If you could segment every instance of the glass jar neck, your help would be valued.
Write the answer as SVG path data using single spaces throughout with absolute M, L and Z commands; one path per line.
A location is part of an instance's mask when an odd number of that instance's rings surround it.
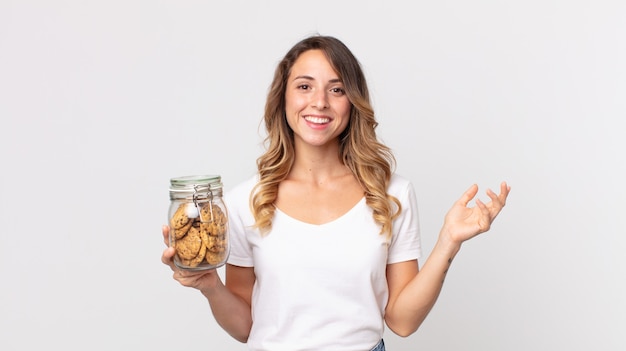
M 189 176 L 173 178 L 170 179 L 170 200 L 210 200 L 214 198 L 222 196 L 222 186 L 221 177 L 218 175 L 204 175 L 200 176 Z

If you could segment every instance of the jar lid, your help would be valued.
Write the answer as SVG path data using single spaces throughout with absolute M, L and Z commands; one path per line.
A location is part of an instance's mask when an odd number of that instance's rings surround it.
M 210 191 L 220 189 L 222 189 L 221 176 L 217 175 L 189 175 L 191 176 L 186 176 L 171 178 L 170 181 L 171 186 L 170 191 L 176 192 L 180 191 L 183 192 L 203 190 L 208 190 Z

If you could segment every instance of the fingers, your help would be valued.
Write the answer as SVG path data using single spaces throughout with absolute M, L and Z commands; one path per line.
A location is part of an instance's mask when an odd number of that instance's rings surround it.
M 161 259 L 163 264 L 169 266 L 173 273 L 173 278 L 184 286 L 192 286 L 197 279 L 197 277 L 201 275 L 201 273 L 187 272 L 178 268 L 174 263 L 174 257 L 176 254 L 176 249 L 169 246 L 169 236 L 170 228 L 166 225 L 162 225 L 162 232 L 165 245 L 166 244 L 167 248 L 163 251 Z
M 487 204 L 484 203 L 478 199 L 474 200 L 476 204 L 482 212 L 488 211 L 492 220 L 500 211 L 505 206 L 507 198 L 511 188 L 505 181 L 500 184 L 500 194 L 497 194 L 490 189 L 486 189 L 486 193 L 492 201 Z M 468 203 L 476 196 L 478 189 L 478 185 L 473 184 L 462 196 L 457 202 L 457 203 L 467 207 Z
M 500 183 L 500 194 L 497 194 L 490 189 L 487 189 L 486 194 L 491 198 L 491 202 L 485 206 L 490 209 L 490 219 L 492 222 L 506 204 L 506 200 L 510 191 L 510 186 L 505 182 Z
M 501 208 L 505 206 L 506 202 L 506 200 L 510 191 L 510 186 L 508 186 L 506 182 L 502 182 L 500 186 L 500 194 L 498 195 L 490 189 L 487 190 L 487 194 L 491 199 L 493 203 L 499 205 L 495 207 Z
M 164 240 L 165 245 L 168 246 L 169 246 L 169 226 L 165 225 L 163 225 L 162 228 L 162 233 Z
M 489 230 L 492 222 L 494 218 L 494 216 L 489 207 L 485 204 L 479 199 L 476 199 L 475 202 L 481 213 L 481 215 L 478 220 L 478 227 L 479 233 L 485 232 Z
M 486 193 L 490 198 L 494 208 L 498 209 L 501 208 L 504 204 L 501 203 L 501 200 L 499 196 L 494 192 L 490 189 L 487 189 Z
M 173 270 L 174 270 L 173 258 L 176 252 L 174 248 L 169 246 L 169 233 L 170 229 L 168 225 L 163 225 L 162 228 L 162 233 L 165 245 L 168 247 L 163 251 L 162 256 L 162 262 L 167 265 Z
M 506 200 L 511 189 L 511 188 L 506 182 L 502 182 L 500 186 L 500 193 L 499 197 L 501 202 L 503 206 L 506 204 Z
M 500 183 L 500 194 L 498 195 L 494 193 L 491 189 L 487 189 L 486 194 L 491 198 L 492 202 L 500 204 L 500 207 L 502 207 L 506 204 L 506 200 L 511 189 L 511 187 L 505 182 Z M 463 205 L 463 206 L 467 206 L 470 201 L 475 197 L 478 191 L 478 184 L 474 184 L 470 186 L 457 202 Z
M 175 270 L 173 273 L 173 278 L 176 280 L 181 279 L 185 277 L 184 272 L 185 271 L 179 270 Z
M 173 258 L 176 252 L 174 248 L 172 247 L 168 247 L 163 251 L 162 256 L 162 262 L 167 265 L 174 269 L 173 264 Z
M 478 186 L 474 183 L 470 188 L 466 190 L 466 191 L 461 197 L 457 202 L 465 207 L 467 207 L 468 203 L 476 196 L 478 190 Z

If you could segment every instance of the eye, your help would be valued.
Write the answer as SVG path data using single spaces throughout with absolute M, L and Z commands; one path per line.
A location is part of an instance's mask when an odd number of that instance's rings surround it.
M 337 88 L 332 88 L 330 91 L 335 94 L 338 95 L 345 95 L 345 90 L 343 88 L 335 87 Z
M 301 90 L 309 90 L 310 88 L 311 87 L 307 84 L 300 84 L 302 85 L 298 85 L 297 88 Z

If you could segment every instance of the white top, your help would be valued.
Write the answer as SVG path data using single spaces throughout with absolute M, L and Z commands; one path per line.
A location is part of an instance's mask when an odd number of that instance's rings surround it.
M 347 213 L 330 223 L 314 225 L 299 221 L 276 209 L 271 232 L 263 236 L 251 228 L 254 221 L 249 204 L 249 195 L 258 178 L 249 179 L 225 194 L 224 199 L 229 212 L 231 248 L 228 264 L 255 268 L 256 280 L 252 295 L 252 327 L 248 342 L 249 350 L 293 351 L 306 350 L 371 350 L 383 337 L 384 325 L 383 316 L 388 297 L 385 265 L 420 258 L 421 251 L 416 196 L 411 183 L 395 174 L 387 191 L 401 201 L 403 212 L 394 222 L 392 239 L 388 240 L 373 219 L 371 210 L 363 198 Z

